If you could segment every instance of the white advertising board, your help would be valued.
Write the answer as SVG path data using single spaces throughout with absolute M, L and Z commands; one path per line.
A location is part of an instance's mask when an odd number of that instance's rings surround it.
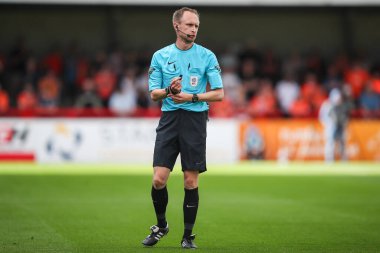
M 158 123 L 158 119 L 35 119 L 31 120 L 11 119 L 0 119 L 0 153 L 13 152 L 26 152 L 33 153 L 37 162 L 45 163 L 64 162 L 95 163 L 143 163 L 152 164 L 156 128 Z M 238 123 L 233 121 L 211 119 L 208 125 L 207 156 L 208 163 L 232 163 L 238 160 Z M 8 137 L 9 132 L 14 132 L 14 128 L 18 134 Z

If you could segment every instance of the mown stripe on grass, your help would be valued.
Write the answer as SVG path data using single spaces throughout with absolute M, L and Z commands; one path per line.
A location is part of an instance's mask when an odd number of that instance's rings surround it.
M 380 175 L 380 163 L 376 162 L 337 162 L 333 163 L 315 162 L 296 162 L 280 163 L 272 161 L 253 161 L 251 162 L 242 162 L 234 164 L 222 164 L 218 165 L 214 164 L 208 166 L 208 174 L 219 175 L 303 175 L 315 176 L 320 175 L 350 175 L 357 176 Z M 10 163 L 0 163 L 0 174 L 9 175 L 47 175 L 115 175 L 150 175 L 152 172 L 152 166 L 145 164 L 81 164 L 75 163 L 53 164 Z M 181 169 L 178 164 L 174 169 L 173 174 L 181 174 Z

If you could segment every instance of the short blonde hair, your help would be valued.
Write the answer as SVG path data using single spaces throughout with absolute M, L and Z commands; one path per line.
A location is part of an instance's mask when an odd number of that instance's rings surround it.
M 197 10 L 195 9 L 190 8 L 186 7 L 183 7 L 177 10 L 173 13 L 173 20 L 172 18 L 173 23 L 175 22 L 179 23 L 185 11 L 186 13 L 186 11 L 196 14 L 198 17 L 199 20 L 199 14 Z

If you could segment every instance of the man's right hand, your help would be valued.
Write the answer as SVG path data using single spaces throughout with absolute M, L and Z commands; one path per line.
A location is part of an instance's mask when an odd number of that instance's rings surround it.
M 176 77 L 171 80 L 170 87 L 171 93 L 175 95 L 176 94 L 180 93 L 181 91 L 182 86 L 181 83 L 182 77 Z

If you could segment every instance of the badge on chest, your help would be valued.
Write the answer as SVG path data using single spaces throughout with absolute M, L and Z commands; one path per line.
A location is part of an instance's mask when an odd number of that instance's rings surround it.
M 198 77 L 199 76 L 190 76 L 190 84 L 192 87 L 196 87 L 198 84 L 198 80 L 199 82 Z

